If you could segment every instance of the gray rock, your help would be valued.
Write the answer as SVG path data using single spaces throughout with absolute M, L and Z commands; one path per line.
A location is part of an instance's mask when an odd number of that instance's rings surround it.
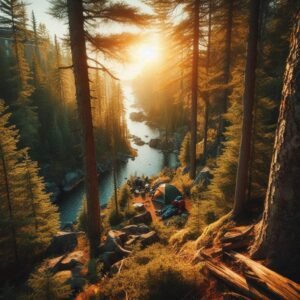
M 133 224 L 138 224 L 143 223 L 149 225 L 152 221 L 152 217 L 150 212 L 148 211 L 144 212 L 144 213 L 134 216 L 131 220 Z
M 63 254 L 70 251 L 74 250 L 78 243 L 77 238 L 77 233 L 73 232 L 67 232 L 59 231 L 54 237 L 48 250 L 50 254 Z
M 109 270 L 112 265 L 119 261 L 123 259 L 123 257 L 122 253 L 112 252 L 104 252 L 103 254 L 99 256 L 99 259 L 102 263 L 103 261 L 104 269 L 105 270 Z
M 156 232 L 154 231 L 150 231 L 149 233 L 143 234 L 140 236 L 141 244 L 143 248 L 159 241 L 159 238 Z
M 104 244 L 100 248 L 100 252 L 116 252 L 121 253 L 125 255 L 129 254 L 130 252 L 122 247 L 122 242 L 120 237 L 118 236 L 124 237 L 125 233 L 123 232 L 116 231 L 110 230 L 108 233 L 107 237 Z
M 149 146 L 152 148 L 158 149 L 160 147 L 161 141 L 159 138 L 154 138 L 156 139 L 151 139 L 149 142 Z
M 144 113 L 142 112 L 133 112 L 131 113 L 130 114 L 130 118 L 132 121 L 141 122 L 145 121 L 146 117 Z
M 70 284 L 72 289 L 76 292 L 82 291 L 84 287 L 87 283 L 87 280 L 84 278 L 80 276 L 73 276 L 69 281 Z
M 54 268 L 54 269 L 61 270 L 70 270 L 79 265 L 83 265 L 85 262 L 84 255 L 83 251 L 76 251 L 67 255 L 60 261 L 57 264 Z

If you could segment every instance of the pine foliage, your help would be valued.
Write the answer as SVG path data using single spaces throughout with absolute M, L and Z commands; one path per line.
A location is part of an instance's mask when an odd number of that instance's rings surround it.
M 38 174 L 39 170 L 36 162 L 30 160 L 27 149 L 18 149 L 17 145 L 19 138 L 17 129 L 9 123 L 10 114 L 5 107 L 2 100 L 0 103 L 0 131 L 1 177 L 0 181 L 1 201 L 0 213 L 1 215 L 1 248 L 0 255 L 1 267 L 3 270 L 13 267 L 17 264 L 27 268 L 29 263 L 33 262 L 35 258 L 47 249 L 54 234 L 58 231 L 59 227 L 57 208 L 51 203 L 49 194 L 45 193 L 45 188 L 43 180 Z

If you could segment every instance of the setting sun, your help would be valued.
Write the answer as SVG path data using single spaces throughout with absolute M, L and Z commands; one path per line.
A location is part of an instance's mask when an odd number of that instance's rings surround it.
M 138 47 L 136 52 L 137 60 L 142 62 L 146 62 L 153 61 L 159 58 L 159 49 L 157 45 L 143 44 Z

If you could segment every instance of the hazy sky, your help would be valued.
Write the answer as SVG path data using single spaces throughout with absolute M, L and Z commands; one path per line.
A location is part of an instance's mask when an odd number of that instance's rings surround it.
M 147 42 L 145 46 L 139 47 L 134 51 L 132 53 L 134 57 L 134 61 L 130 64 L 120 65 L 122 64 L 117 64 L 116 66 L 112 65 L 111 66 L 116 72 L 120 78 L 125 79 L 131 79 L 135 77 L 142 69 L 145 64 L 151 62 L 156 59 L 157 53 L 158 52 L 155 45 L 155 41 Z M 49 10 L 50 5 L 48 0 L 25 0 L 28 5 L 27 10 L 30 17 L 32 9 L 35 14 L 37 22 L 40 22 L 45 24 L 51 36 L 54 37 L 54 33 L 61 39 L 68 30 L 67 21 L 60 21 L 55 19 L 47 13 Z M 100 32 L 118 32 L 129 29 L 123 26 L 118 26 L 111 24 L 102 24 Z M 151 9 L 139 0 L 124 0 L 131 5 L 139 7 L 146 13 L 151 13 Z
M 35 14 L 37 21 L 40 22 L 44 23 L 52 36 L 55 34 L 61 38 L 66 31 L 67 29 L 67 26 L 65 22 L 56 20 L 51 16 L 46 13 L 49 9 L 50 4 L 49 4 L 48 0 L 27 0 L 26 3 L 28 3 L 28 12 L 30 16 L 31 14 L 32 9 L 33 10 Z M 151 12 L 150 8 L 145 5 L 139 0 L 128 0 L 124 1 L 134 6 L 138 6 L 138 7 L 142 8 L 142 10 L 146 12 Z M 116 27 L 112 25 L 111 25 L 112 29 L 112 30 Z

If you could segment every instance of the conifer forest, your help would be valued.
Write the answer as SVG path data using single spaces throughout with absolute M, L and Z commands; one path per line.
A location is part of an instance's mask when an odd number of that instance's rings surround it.
M 0 0 L 0 300 L 50 300 L 63 299 L 90 300 L 300 300 L 300 0 Z

